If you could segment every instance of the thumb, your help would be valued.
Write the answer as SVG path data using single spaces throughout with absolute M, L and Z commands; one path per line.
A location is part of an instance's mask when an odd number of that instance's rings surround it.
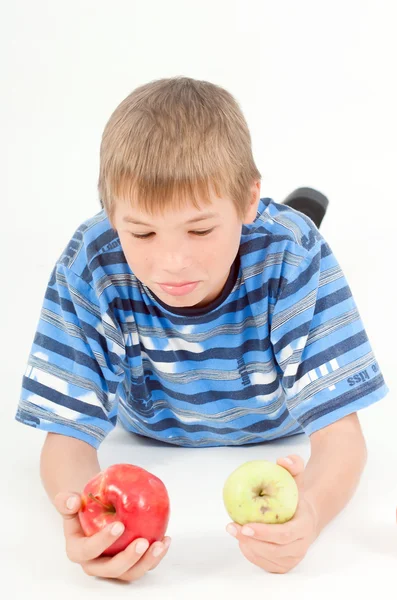
M 303 488 L 303 484 L 305 464 L 303 458 L 297 455 L 289 455 L 289 456 L 277 459 L 277 464 L 289 471 L 294 478 L 298 487 L 299 488 Z
M 54 499 L 54 503 L 55 507 L 58 511 L 65 519 L 69 519 L 74 517 L 79 510 L 81 506 L 81 499 L 80 494 L 73 492 L 59 492 Z

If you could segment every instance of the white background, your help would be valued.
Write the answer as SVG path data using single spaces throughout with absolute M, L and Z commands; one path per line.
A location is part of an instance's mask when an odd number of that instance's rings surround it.
M 5 597 L 78 598 L 127 597 L 136 593 L 138 598 L 239 598 L 254 595 L 299 600 L 307 597 L 378 593 L 380 580 L 389 590 L 394 588 L 397 541 L 395 518 L 397 468 L 395 384 L 395 255 L 397 184 L 396 3 L 392 0 L 348 0 L 210 1 L 34 0 L 2 1 L 1 27 L 1 231 L 2 251 L 1 304 L 2 321 L 1 370 L 2 391 L 0 572 Z M 21 381 L 32 342 L 45 289 L 53 264 L 79 224 L 100 209 L 96 191 L 100 137 L 111 112 L 135 87 L 154 79 L 178 75 L 208 80 L 227 88 L 239 101 L 251 130 L 255 159 L 263 177 L 262 194 L 280 201 L 297 186 L 313 186 L 327 195 L 331 203 L 321 231 L 333 249 L 347 277 L 390 392 L 385 399 L 359 413 L 369 449 L 369 461 L 357 493 L 346 509 L 325 529 L 302 563 L 288 575 L 271 575 L 248 563 L 224 528 L 229 521 L 221 502 L 221 488 L 228 473 L 243 461 L 262 457 L 271 460 L 294 451 L 309 459 L 309 440 L 302 436 L 251 448 L 181 449 L 137 439 L 117 429 L 98 450 L 102 468 L 117 462 L 133 462 L 153 471 L 166 482 L 173 504 L 169 532 L 173 541 L 166 559 L 140 582 L 130 587 L 89 577 L 66 558 L 60 520 L 48 500 L 39 481 L 39 453 L 45 434 L 14 422 Z

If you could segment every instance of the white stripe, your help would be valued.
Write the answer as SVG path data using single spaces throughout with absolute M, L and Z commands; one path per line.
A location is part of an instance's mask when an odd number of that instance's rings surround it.
M 309 370 L 308 374 L 312 382 L 318 379 L 318 376 L 315 369 L 314 369 L 310 371 Z
M 322 375 L 328 375 L 328 370 L 325 364 L 324 364 L 320 366 L 319 369 Z

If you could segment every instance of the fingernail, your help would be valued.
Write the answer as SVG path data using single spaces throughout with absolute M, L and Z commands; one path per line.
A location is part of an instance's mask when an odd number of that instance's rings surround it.
M 118 522 L 114 524 L 111 529 L 111 533 L 113 536 L 117 536 L 121 534 L 124 530 L 124 526 L 122 523 Z
M 153 550 L 153 556 L 156 557 L 160 556 L 163 552 L 164 551 L 164 547 L 161 545 L 157 545 L 159 546 L 155 546 Z
M 284 462 L 289 463 L 287 464 L 293 465 L 293 460 L 287 457 L 283 458 Z
M 243 535 L 249 536 L 253 536 L 255 532 L 254 531 L 253 529 L 247 526 L 244 526 L 241 531 Z
M 77 503 L 77 498 L 72 496 L 67 499 L 66 505 L 69 510 L 72 510 L 76 507 Z
M 237 531 L 236 527 L 230 524 L 228 526 L 227 524 L 226 530 L 228 533 L 234 537 L 238 536 L 237 535 Z
M 147 540 L 140 540 L 136 545 L 135 549 L 138 554 L 142 554 L 146 551 L 149 546 L 149 544 Z
M 167 550 L 168 548 L 169 547 L 171 543 L 171 539 L 170 538 L 166 538 L 165 542 L 164 540 L 164 545 Z

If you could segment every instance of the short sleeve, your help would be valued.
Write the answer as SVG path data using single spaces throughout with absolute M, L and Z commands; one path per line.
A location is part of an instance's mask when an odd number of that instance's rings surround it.
M 347 281 L 331 249 L 325 240 L 320 235 L 317 242 L 295 270 L 293 275 L 285 281 L 275 302 L 270 320 L 270 337 L 284 392 L 286 405 L 290 414 L 308 435 L 383 398 L 388 390 L 372 349 Z
M 82 440 L 97 448 L 106 436 L 116 426 L 118 406 L 118 388 L 122 380 L 123 370 L 121 366 L 123 354 L 122 337 L 117 335 L 117 330 L 108 313 L 101 314 L 98 298 L 91 286 L 62 264 L 56 264 L 46 290 L 39 321 L 23 379 L 16 420 L 22 423 L 47 431 L 66 435 Z

